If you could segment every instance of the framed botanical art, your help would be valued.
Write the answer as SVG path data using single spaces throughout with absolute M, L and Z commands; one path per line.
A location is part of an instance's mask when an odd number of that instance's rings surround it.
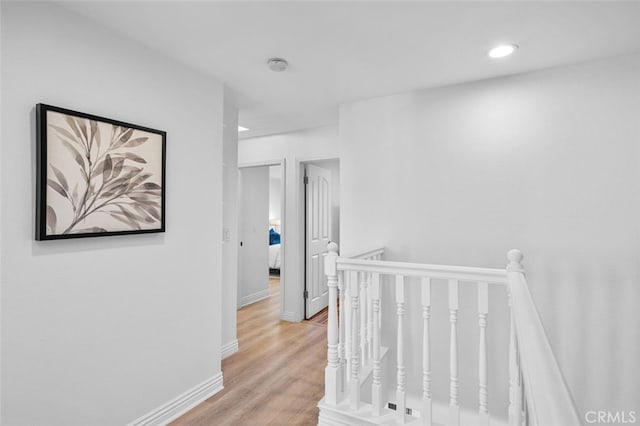
M 166 132 L 70 110 L 38 103 L 36 110 L 37 143 L 36 240 L 42 240 L 161 232 L 165 231 Z

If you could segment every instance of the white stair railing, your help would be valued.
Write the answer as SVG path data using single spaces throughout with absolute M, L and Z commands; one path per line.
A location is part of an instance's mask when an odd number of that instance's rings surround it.
M 397 317 L 397 332 L 396 336 L 397 346 L 396 352 L 397 364 L 397 374 L 396 403 L 397 423 L 401 424 L 405 424 L 406 400 L 406 386 L 405 379 L 406 377 L 404 357 L 404 338 L 405 302 L 404 275 L 396 275 L 396 286 L 395 291 L 396 295 Z
M 509 262 L 506 273 L 508 278 L 513 332 L 511 332 L 514 349 L 512 357 L 514 365 L 514 394 L 509 406 L 514 405 L 513 411 L 516 416 L 511 424 L 520 424 L 524 421 L 533 426 L 558 425 L 569 426 L 582 424 L 551 348 L 536 308 L 528 288 L 522 263 L 523 255 L 519 250 L 510 250 L 507 256 Z M 525 402 L 524 411 L 522 406 L 523 392 Z
M 351 309 L 351 348 L 350 369 L 351 373 L 350 384 L 350 405 L 353 410 L 358 410 L 360 402 L 360 382 L 359 378 L 360 358 L 360 352 L 359 337 L 360 333 L 359 324 L 359 292 L 358 279 L 352 280 L 351 280 L 349 289 L 350 293 Z M 359 279 L 361 273 L 353 274 Z
M 430 426 L 432 425 L 432 410 L 431 387 L 431 340 L 430 336 L 431 298 L 431 279 L 427 277 L 423 277 L 421 281 L 421 294 L 423 318 L 422 359 L 422 372 L 423 376 L 422 389 L 422 410 L 423 424 Z
M 326 368 L 325 397 L 320 403 L 320 424 L 401 424 L 418 422 L 425 425 L 440 423 L 457 426 L 461 424 L 461 409 L 459 395 L 458 311 L 460 307 L 458 293 L 460 281 L 477 285 L 478 345 L 478 401 L 473 424 L 488 425 L 492 422 L 488 401 L 489 387 L 487 332 L 489 312 L 489 288 L 493 285 L 504 286 L 508 289 L 511 321 L 509 341 L 509 424 L 515 426 L 560 424 L 569 426 L 581 424 L 561 375 L 529 293 L 521 264 L 522 254 L 516 250 L 510 250 L 508 270 L 381 261 L 384 249 L 374 250 L 353 258 L 339 257 L 337 244 L 331 243 L 325 261 L 329 287 L 328 359 Z M 449 350 L 449 366 L 435 366 L 449 369 L 449 406 L 446 418 L 435 419 L 432 398 L 431 323 L 431 287 L 438 284 L 432 280 L 448 282 L 448 308 L 450 327 Z M 405 351 L 418 342 L 407 342 L 405 334 L 407 315 L 406 292 L 407 278 L 420 277 L 422 320 L 421 365 L 406 365 Z M 384 371 L 382 359 L 388 348 L 381 348 L 381 282 L 383 276 L 392 277 L 396 323 L 395 371 Z M 422 377 L 421 401 L 419 407 L 411 407 L 414 413 L 419 410 L 419 418 L 408 416 L 406 379 L 409 375 Z M 387 408 L 387 392 L 383 382 L 395 378 L 395 413 Z M 363 385 L 370 376 L 371 403 L 361 400 Z
M 384 404 L 384 389 L 382 388 L 381 373 L 381 346 L 380 342 L 381 336 L 380 309 L 380 276 L 376 273 L 372 273 L 372 291 L 371 295 L 372 303 L 372 314 L 373 318 L 372 335 L 373 336 L 372 343 L 372 410 L 374 416 L 381 416 Z
M 488 283 L 481 281 L 478 285 L 478 312 L 479 338 L 478 371 L 479 394 L 478 398 L 479 402 L 479 425 L 489 425 L 488 396 L 488 365 L 487 342 L 486 327 L 487 329 L 488 303 Z
M 332 262 L 326 261 L 325 266 L 325 271 L 329 292 L 327 338 L 328 343 L 327 358 L 328 361 L 325 370 L 325 401 L 329 404 L 335 405 L 337 404 L 343 381 L 342 372 L 340 366 L 338 319 L 337 308 L 338 308 L 337 299 L 338 278 L 336 272 L 336 266 L 335 259 L 337 256 L 337 245 L 334 243 L 330 243 L 329 248 L 330 251 L 327 257 L 331 256 L 335 260 Z

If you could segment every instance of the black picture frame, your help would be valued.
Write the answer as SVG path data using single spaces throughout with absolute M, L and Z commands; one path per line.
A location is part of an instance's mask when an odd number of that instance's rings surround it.
M 37 164 L 36 169 L 36 241 L 49 240 L 165 232 L 166 214 L 166 132 L 133 124 L 50 105 L 39 103 L 36 107 Z

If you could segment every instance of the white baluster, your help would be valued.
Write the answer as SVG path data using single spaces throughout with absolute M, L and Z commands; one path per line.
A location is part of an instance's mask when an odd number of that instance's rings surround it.
M 372 394 L 373 416 L 379 416 L 382 414 L 384 391 L 382 388 L 381 379 L 380 341 L 380 324 L 379 320 L 380 304 L 380 275 L 373 272 L 371 284 L 372 314 L 373 321 L 372 330 L 372 347 L 373 367 Z
M 517 333 L 511 300 L 511 296 L 509 293 L 508 300 L 510 315 L 510 328 L 509 351 L 509 406 L 508 410 L 510 426 L 521 426 L 523 422 L 522 403 L 523 397 L 521 375 L 518 356 L 518 346 Z M 522 264 L 523 256 L 519 250 L 510 250 L 507 255 L 509 262 L 507 266 L 507 271 L 524 271 Z
M 372 355 L 373 345 L 373 324 L 372 301 L 372 285 L 373 273 L 368 273 L 368 281 L 366 302 L 367 306 L 367 335 L 366 339 L 367 347 L 367 358 L 368 362 L 371 362 L 373 354 Z
M 369 355 L 367 352 L 367 333 L 368 335 L 367 326 L 368 326 L 367 315 L 368 305 L 367 307 L 368 277 L 368 273 L 362 272 L 360 275 L 360 294 L 359 298 L 360 302 L 360 343 L 361 365 L 364 366 L 368 364 Z
M 423 355 L 423 385 L 422 408 L 422 415 L 423 425 L 432 426 L 432 411 L 431 388 L 431 372 L 430 349 L 430 334 L 431 282 L 430 278 L 426 277 L 422 279 L 422 298 L 423 320 L 423 345 L 422 349 Z
M 458 398 L 459 391 L 458 376 L 458 361 L 457 338 L 457 312 L 459 307 L 458 296 L 458 284 L 457 280 L 449 280 L 449 300 L 450 334 L 450 396 L 449 419 L 449 424 L 453 426 L 459 426 L 460 418 L 460 410 Z
M 328 318 L 327 339 L 328 343 L 327 358 L 327 365 L 325 369 L 325 402 L 329 404 L 336 405 L 338 400 L 339 390 L 339 377 L 338 338 L 337 296 L 337 285 L 338 283 L 336 262 L 338 257 L 338 245 L 335 243 L 329 243 L 328 248 L 328 253 L 325 258 L 325 273 L 327 277 L 327 283 L 329 291 L 328 299 Z
M 478 320 L 480 332 L 479 343 L 479 362 L 478 366 L 479 376 L 479 425 L 489 425 L 488 399 L 488 368 L 487 345 L 487 338 L 486 333 L 488 310 L 488 284 L 484 282 L 478 283 Z
M 398 423 L 405 424 L 405 419 L 406 405 L 405 394 L 406 390 L 405 385 L 404 347 L 403 337 L 404 331 L 405 302 L 404 281 L 404 276 L 397 275 L 396 278 L 396 288 L 397 320 L 397 368 L 396 413 Z
M 526 392 L 523 380 L 522 379 L 522 371 L 521 369 L 520 381 L 522 390 L 521 395 L 522 393 L 522 408 L 523 424 L 528 425 L 529 423 L 529 415 L 527 402 L 526 397 Z
M 510 322 L 509 355 L 509 406 L 508 410 L 510 426 L 521 426 L 522 422 L 522 391 L 520 379 L 521 378 L 517 351 L 517 339 L 510 294 L 509 296 Z
M 344 344 L 345 358 L 344 356 L 345 364 L 345 390 L 350 382 L 351 374 L 351 360 L 352 346 L 351 342 L 352 328 L 351 290 L 351 286 L 355 279 L 354 277 L 356 273 L 352 271 L 345 271 L 344 276 L 345 281 L 344 284 L 345 293 L 344 298 L 344 310 L 345 314 L 344 325 L 344 338 L 345 336 Z
M 345 292 L 346 288 L 344 282 L 344 271 L 339 271 L 338 274 L 339 308 L 338 312 L 339 322 L 339 330 L 338 353 L 340 365 L 339 366 L 339 388 L 341 393 L 345 392 L 346 380 L 346 362 L 347 364 L 345 348 L 345 327 L 346 323 L 345 310 Z
M 350 392 L 350 407 L 354 410 L 359 409 L 360 395 L 359 370 L 360 360 L 359 327 L 359 299 L 358 295 L 359 291 L 359 276 L 356 276 L 354 280 L 352 280 L 350 288 L 351 304 L 352 313 L 351 318 L 352 335 L 351 338 L 351 369 Z

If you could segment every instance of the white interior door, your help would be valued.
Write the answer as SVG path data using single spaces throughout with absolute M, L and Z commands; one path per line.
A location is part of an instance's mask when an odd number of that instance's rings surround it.
M 327 246 L 330 241 L 331 229 L 331 171 L 309 164 L 306 168 L 305 190 L 306 206 L 306 266 L 305 295 L 306 301 L 305 310 L 306 318 L 310 318 L 328 305 L 328 289 L 324 272 L 324 258 L 327 253 Z
M 269 167 L 252 167 L 241 169 L 240 177 L 240 214 L 239 231 L 240 243 L 238 259 L 238 296 L 239 306 L 243 306 L 268 296 L 269 292 L 269 267 L 268 262 L 269 248 L 269 237 L 268 233 L 269 225 Z

